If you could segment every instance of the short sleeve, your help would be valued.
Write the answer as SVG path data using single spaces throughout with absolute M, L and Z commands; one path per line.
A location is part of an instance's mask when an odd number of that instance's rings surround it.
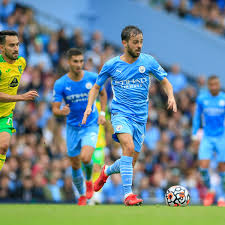
M 167 73 L 157 61 L 152 57 L 149 59 L 151 60 L 150 63 L 150 71 L 153 75 L 154 77 L 160 81 L 164 79 L 166 76 L 167 78 Z
M 98 74 L 96 73 L 92 73 L 92 82 L 95 83 L 96 83 L 98 76 Z M 103 90 L 104 86 L 102 85 L 100 88 L 100 92 Z M 100 85 L 99 84 L 99 86 L 100 86 Z
M 57 80 L 54 85 L 53 92 L 53 102 L 61 102 L 63 98 L 63 87 L 62 82 L 59 81 L 61 80 Z
M 97 78 L 96 83 L 97 85 L 102 86 L 105 82 L 110 76 L 110 72 L 111 66 L 107 63 L 105 63 L 102 68 Z

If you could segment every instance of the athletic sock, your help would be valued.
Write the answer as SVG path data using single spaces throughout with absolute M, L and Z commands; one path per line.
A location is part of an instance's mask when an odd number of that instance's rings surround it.
M 85 195 L 86 190 L 84 182 L 84 179 L 81 167 L 80 169 L 76 170 L 72 169 L 72 177 L 73 183 L 77 189 L 79 193 L 81 196 L 84 195 Z
M 119 159 L 115 161 L 112 165 L 107 167 L 105 171 L 105 173 L 108 177 L 109 176 L 112 174 L 120 173 L 120 159 Z
M 133 169 L 132 165 L 133 157 L 126 156 L 122 156 L 120 160 L 120 172 L 122 180 L 124 195 L 126 196 L 130 193 L 132 193 L 132 183 L 133 173 Z
M 4 164 L 6 159 L 6 155 L 4 155 L 0 154 L 0 172 Z
M 206 168 L 199 168 L 202 179 L 205 185 L 208 189 L 209 191 L 211 189 L 210 180 L 209 170 Z
M 91 160 L 92 161 L 87 164 L 85 164 L 83 163 L 84 170 L 86 175 L 86 179 L 87 181 L 91 180 L 93 167 L 93 161 Z

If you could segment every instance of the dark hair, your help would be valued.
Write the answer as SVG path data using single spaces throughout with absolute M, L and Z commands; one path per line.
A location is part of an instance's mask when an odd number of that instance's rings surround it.
M 2 44 L 6 44 L 5 43 L 6 36 L 18 36 L 18 33 L 16 31 L 10 30 L 2 30 L 4 31 L 0 31 L 0 42 L 1 46 Z
M 135 36 L 139 34 L 143 34 L 143 32 L 137 27 L 132 25 L 128 25 L 130 26 L 127 26 L 123 29 L 121 33 L 121 37 L 122 41 L 124 40 L 129 41 L 129 40 L 131 36 Z
M 208 77 L 208 82 L 212 81 L 210 80 L 218 79 L 219 81 L 219 77 L 215 75 L 212 75 Z
M 83 55 L 83 52 L 80 50 L 75 48 L 71 48 L 67 51 L 66 55 L 69 60 L 72 56 Z

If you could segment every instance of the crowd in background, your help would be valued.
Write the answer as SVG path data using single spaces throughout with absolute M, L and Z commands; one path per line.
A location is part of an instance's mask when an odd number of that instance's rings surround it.
M 26 58 L 27 66 L 20 83 L 19 94 L 35 88 L 41 96 L 33 102 L 18 102 L 14 114 L 14 123 L 17 133 L 13 135 L 6 162 L 0 174 L 0 202 L 7 201 L 15 201 L 38 202 L 46 201 L 61 202 L 75 202 L 75 197 L 73 191 L 70 167 L 66 152 L 65 133 L 65 118 L 54 117 L 51 110 L 52 91 L 55 80 L 67 72 L 68 67 L 64 52 L 72 47 L 81 48 L 85 53 L 85 69 L 90 71 L 99 72 L 104 62 L 116 55 L 121 53 L 119 48 L 105 41 L 101 32 L 97 31 L 90 35 L 89 40 L 85 41 L 82 30 L 76 29 L 71 37 L 67 36 L 62 28 L 58 32 L 46 31 L 35 22 L 32 9 L 4 0 L 0 7 L 0 29 L 18 30 L 20 42 L 20 55 Z M 178 107 L 178 113 L 173 113 L 167 110 L 167 99 L 160 87 L 160 83 L 153 78 L 150 93 L 149 114 L 144 145 L 135 169 L 134 183 L 134 192 L 144 199 L 145 203 L 163 203 L 165 190 L 172 185 L 179 184 L 183 185 L 189 189 L 192 203 L 199 203 L 205 194 L 206 190 L 200 178 L 197 161 L 197 146 L 193 146 L 190 139 L 192 119 L 195 106 L 196 95 L 206 90 L 204 75 L 199 76 L 198 80 L 189 80 L 176 63 L 171 68 L 165 68 L 168 72 L 168 78 L 173 85 Z M 98 201 L 105 203 L 121 203 L 123 200 L 121 179 L 119 175 L 113 175 L 107 182 L 98 196 Z M 119 144 L 112 141 L 112 128 L 108 120 L 106 127 L 106 136 L 105 161 L 109 165 L 121 156 L 121 148 Z M 109 112 L 112 95 L 110 81 L 105 86 L 108 94 Z M 213 184 L 219 182 L 217 175 L 212 172 Z
M 225 0 L 138 0 L 143 1 L 148 4 L 155 8 L 163 9 L 168 13 L 177 15 L 181 19 L 190 23 L 196 26 L 201 27 L 216 33 L 224 37 L 225 35 Z

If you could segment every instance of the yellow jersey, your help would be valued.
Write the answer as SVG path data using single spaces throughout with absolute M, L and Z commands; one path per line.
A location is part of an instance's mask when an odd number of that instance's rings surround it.
M 6 62 L 2 56 L 1 54 L 0 57 L 0 92 L 11 95 L 16 95 L 17 93 L 18 87 L 20 82 L 21 76 L 26 66 L 26 62 L 24 58 L 19 56 L 17 60 L 12 64 Z M 5 117 L 11 114 L 15 107 L 16 102 L 10 102 L 4 103 L 6 102 L 0 102 L 0 117 Z
M 106 145 L 105 134 L 105 130 L 104 126 L 100 124 L 99 126 L 99 130 L 97 142 L 96 148 L 104 148 Z M 99 113 L 101 110 L 101 106 L 99 101 L 96 101 L 96 106 Z

